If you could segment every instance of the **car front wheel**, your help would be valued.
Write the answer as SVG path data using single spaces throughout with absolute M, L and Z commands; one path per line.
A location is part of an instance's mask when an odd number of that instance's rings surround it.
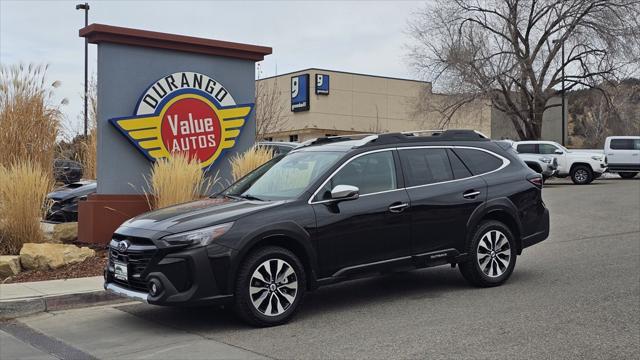
M 594 177 L 592 170 L 588 166 L 584 165 L 578 165 L 573 167 L 571 171 L 571 178 L 574 184 L 582 185 L 591 183 L 593 181 Z
M 293 317 L 303 298 L 306 286 L 304 268 L 295 254 L 285 248 L 269 246 L 257 250 L 249 254 L 239 269 L 236 282 L 235 297 L 235 311 L 244 321 L 256 326 L 273 326 L 283 324 Z
M 512 273 L 515 266 L 517 254 L 515 240 L 509 228 L 501 222 L 492 220 L 481 223 L 476 230 L 472 239 L 468 245 L 467 252 L 470 258 L 465 262 L 460 264 L 460 270 L 464 278 L 471 284 L 480 287 L 490 287 L 500 285 L 506 281 Z

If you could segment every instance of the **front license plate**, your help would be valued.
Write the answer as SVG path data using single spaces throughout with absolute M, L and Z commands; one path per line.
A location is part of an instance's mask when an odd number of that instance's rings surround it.
M 124 281 L 128 281 L 128 267 L 126 263 L 115 261 L 114 263 L 115 271 L 114 275 L 116 279 L 122 280 Z

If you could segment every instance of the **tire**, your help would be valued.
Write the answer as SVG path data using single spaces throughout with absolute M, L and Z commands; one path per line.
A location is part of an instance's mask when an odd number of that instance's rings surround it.
M 621 172 L 617 174 L 624 179 L 631 179 L 635 177 L 638 173 L 636 172 Z
M 476 229 L 473 236 L 467 246 L 466 252 L 470 255 L 468 261 L 461 263 L 459 267 L 462 275 L 469 284 L 479 287 L 491 287 L 498 286 L 504 283 L 511 275 L 515 266 L 517 254 L 515 239 L 510 229 L 504 224 L 498 221 L 491 220 L 482 222 Z M 499 249 L 494 245 L 500 245 Z
M 290 251 L 281 247 L 269 246 L 252 251 L 243 262 L 238 271 L 235 286 L 235 301 L 234 308 L 237 315 L 243 320 L 251 325 L 263 327 L 280 325 L 290 320 L 295 314 L 302 302 L 306 287 L 306 280 L 304 268 L 299 259 Z M 275 282 L 272 281 L 273 273 L 276 273 Z
M 594 177 L 592 169 L 588 166 L 584 165 L 575 165 L 571 170 L 570 176 L 574 184 L 581 185 L 589 184 L 593 181 Z

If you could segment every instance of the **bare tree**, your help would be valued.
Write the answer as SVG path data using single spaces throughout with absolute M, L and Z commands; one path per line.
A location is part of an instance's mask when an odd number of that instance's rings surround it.
M 638 71 L 640 48 L 640 4 L 636 0 L 436 0 L 413 18 L 410 24 L 410 34 L 415 41 L 409 55 L 412 64 L 416 70 L 447 92 L 455 93 L 456 97 L 444 103 L 441 112 L 445 122 L 465 104 L 481 98 L 490 100 L 493 107 L 507 114 L 521 139 L 540 139 L 543 112 L 549 107 L 548 100 L 557 94 L 563 81 L 567 90 L 583 87 L 596 87 L 604 81 L 616 80 Z M 564 45 L 565 57 L 561 56 Z
M 263 140 L 268 134 L 281 131 L 285 119 L 283 115 L 286 106 L 282 100 L 282 93 L 279 89 L 274 79 L 271 80 L 261 80 L 256 82 L 256 140 Z

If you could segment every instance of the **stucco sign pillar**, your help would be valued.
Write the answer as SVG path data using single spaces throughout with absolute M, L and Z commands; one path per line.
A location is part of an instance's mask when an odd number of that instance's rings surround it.
M 123 221 L 149 209 L 143 191 L 148 191 L 146 179 L 154 161 L 180 151 L 198 159 L 208 176 L 216 176 L 227 183 L 231 180 L 229 157 L 250 147 L 255 139 L 254 103 L 255 95 L 255 63 L 271 53 L 271 48 L 230 42 L 97 24 L 93 24 L 80 30 L 80 35 L 98 46 L 97 96 L 98 110 L 97 193 L 79 205 L 79 239 L 84 242 L 108 243 L 112 233 Z

